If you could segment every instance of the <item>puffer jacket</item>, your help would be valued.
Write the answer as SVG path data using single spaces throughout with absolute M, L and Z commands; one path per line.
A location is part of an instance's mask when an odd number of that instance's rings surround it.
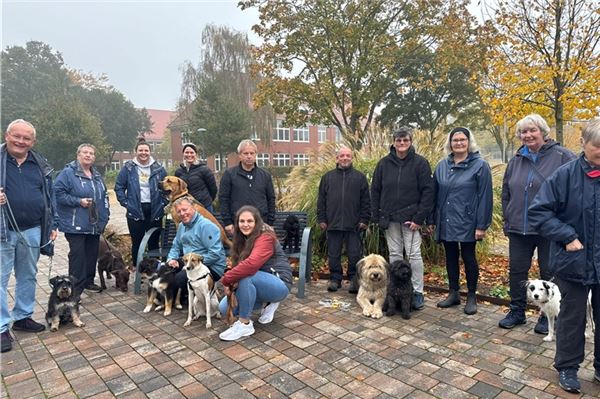
M 43 194 L 45 210 L 41 226 L 41 243 L 40 254 L 48 256 L 54 256 L 54 243 L 50 241 L 50 236 L 52 231 L 57 229 L 58 225 L 58 217 L 54 200 L 52 177 L 53 169 L 44 157 L 40 154 L 33 150 L 29 150 L 40 169 L 43 176 Z M 6 177 L 6 168 L 7 154 L 6 143 L 0 144 L 0 187 L 5 187 Z M 8 223 L 7 206 L 1 206 L 0 211 L 2 214 L 0 218 L 0 242 L 6 242 L 8 233 Z
M 180 166 L 175 172 L 175 176 L 180 178 L 186 182 L 188 191 L 190 194 L 206 208 L 212 205 L 213 202 L 217 195 L 217 187 L 215 178 L 213 172 L 207 167 L 205 163 L 191 164 L 189 167 L 184 164 L 180 164 Z
M 92 167 L 92 177 L 87 177 L 81 168 L 79 162 L 75 160 L 65 166 L 56 179 L 54 187 L 54 191 L 57 207 L 59 227 L 61 232 L 75 234 L 102 234 L 109 220 L 109 203 L 106 186 L 99 172 Z M 92 198 L 95 203 L 96 214 L 91 214 L 93 208 L 85 208 L 80 205 L 81 198 Z
M 409 221 L 422 225 L 432 210 L 434 202 L 434 183 L 429 162 L 423 157 L 415 153 L 414 147 L 411 146 L 405 159 L 400 159 L 396 154 L 393 144 L 390 148 L 390 153 L 379 161 L 374 172 L 371 188 L 372 221 L 378 222 L 381 216 L 388 216 L 390 221 L 402 223 Z
M 561 279 L 587 285 L 600 284 L 600 222 L 600 178 L 593 179 L 585 174 L 592 169 L 582 154 L 579 158 L 564 165 L 551 175 L 542 186 L 529 209 L 529 221 L 539 234 L 551 241 L 550 252 L 550 268 L 553 274 Z M 581 242 L 584 248 L 578 251 L 566 251 L 566 245 L 577 238 Z
M 493 199 L 491 170 L 487 162 L 483 160 L 478 152 L 470 153 L 465 160 L 455 165 L 452 154 L 438 163 L 434 175 L 436 193 L 435 198 L 434 223 L 436 227 L 434 237 L 436 241 L 467 242 L 475 242 L 475 229 L 485 230 L 491 225 Z
M 525 146 L 520 147 L 516 154 L 509 162 L 504 175 L 502 190 L 502 206 L 504 222 L 504 234 L 513 233 L 527 235 L 533 235 L 537 234 L 528 219 L 527 209 L 531 204 L 542 184 L 554 171 L 562 165 L 576 158 L 576 155 L 550 138 L 540 149 L 536 161 Z
M 141 195 L 137 167 L 133 160 L 129 160 L 124 165 L 117 178 L 115 186 L 115 193 L 120 204 L 127 209 L 127 217 L 136 220 L 144 220 L 141 204 Z M 151 162 L 151 169 L 149 181 L 150 185 L 151 201 L 151 216 L 152 220 L 157 220 L 162 218 L 164 214 L 164 208 L 168 201 L 162 194 L 159 185 L 166 175 L 166 171 L 157 161 Z

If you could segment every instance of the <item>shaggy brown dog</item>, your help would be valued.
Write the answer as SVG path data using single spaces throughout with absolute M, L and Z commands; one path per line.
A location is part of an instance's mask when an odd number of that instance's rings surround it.
M 180 220 L 173 206 L 172 207 L 173 202 L 179 198 L 186 196 L 193 200 L 194 207 L 202 216 L 208 219 L 220 229 L 221 235 L 221 240 L 224 246 L 231 248 L 231 242 L 227 236 L 224 229 L 212 213 L 205 208 L 188 193 L 186 182 L 175 176 L 166 176 L 161 183 L 163 191 L 166 193 L 170 202 L 168 206 L 173 220 L 178 225 Z
M 130 272 L 127 268 L 120 252 L 101 234 L 99 244 L 99 250 L 97 267 L 102 289 L 107 289 L 104 276 L 105 273 L 107 279 L 111 279 L 113 274 L 115 277 L 115 287 L 123 292 L 127 292 Z
M 356 300 L 363 310 L 363 315 L 377 319 L 383 316 L 382 308 L 387 295 L 388 275 L 388 264 L 382 256 L 374 254 L 370 254 L 362 259 L 357 264 L 357 274 L 359 278 L 359 288 Z

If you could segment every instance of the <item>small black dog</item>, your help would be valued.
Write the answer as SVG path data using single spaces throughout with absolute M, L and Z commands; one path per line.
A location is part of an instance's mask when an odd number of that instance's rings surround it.
M 164 316 L 168 316 L 171 314 L 173 305 L 178 309 L 182 309 L 181 300 L 181 291 L 176 285 L 176 275 L 180 269 L 171 267 L 167 265 L 148 258 L 147 262 L 145 258 L 140 264 L 140 273 L 148 279 L 148 290 L 146 306 L 142 312 L 147 313 L 152 310 L 153 305 L 157 305 L 154 311 L 159 311 L 164 309 Z M 180 266 L 182 264 L 179 259 Z
M 299 251 L 300 231 L 300 225 L 299 221 L 297 217 L 293 215 L 289 215 L 284 222 L 283 227 L 284 232 L 285 230 L 285 235 L 282 249 L 283 249 L 285 252 L 286 248 L 292 249 L 292 243 L 293 241 L 295 251 Z
M 383 307 L 383 311 L 385 311 L 387 316 L 393 316 L 397 310 L 400 311 L 403 319 L 410 319 L 410 314 L 413 296 L 413 288 L 411 280 L 412 274 L 412 270 L 409 263 L 404 261 L 395 261 L 391 263 L 390 268 L 388 287 L 387 294 Z
M 46 316 L 46 320 L 49 326 L 51 331 L 57 331 L 61 322 L 64 323 L 72 321 L 75 326 L 82 327 L 85 325 L 80 319 L 79 304 L 79 296 L 74 291 L 75 280 L 72 276 L 64 275 L 58 275 L 49 280 L 52 290 L 49 300 Z

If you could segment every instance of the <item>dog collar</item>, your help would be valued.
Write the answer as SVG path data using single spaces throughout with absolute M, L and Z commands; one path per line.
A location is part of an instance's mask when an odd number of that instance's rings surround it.
M 188 280 L 188 283 L 192 283 L 203 279 L 209 276 L 210 274 L 210 272 L 207 272 L 207 273 L 193 280 Z

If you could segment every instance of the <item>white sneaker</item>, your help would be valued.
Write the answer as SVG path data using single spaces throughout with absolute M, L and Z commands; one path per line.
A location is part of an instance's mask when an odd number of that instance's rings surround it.
M 238 339 L 244 337 L 252 335 L 255 331 L 252 320 L 250 320 L 248 324 L 244 324 L 238 320 L 230 327 L 230 328 L 219 334 L 219 339 L 226 341 L 233 341 Z
M 267 324 L 273 321 L 275 311 L 278 309 L 280 303 L 278 302 L 273 302 L 275 303 L 270 303 L 265 307 L 264 307 L 258 320 L 259 323 L 263 324 Z

